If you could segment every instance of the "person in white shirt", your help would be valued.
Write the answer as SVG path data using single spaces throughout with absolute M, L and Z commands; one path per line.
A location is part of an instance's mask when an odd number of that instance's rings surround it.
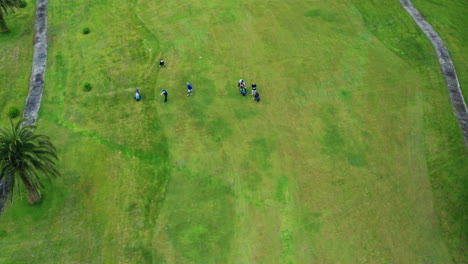
M 245 84 L 244 79 L 240 79 L 238 82 L 238 87 L 241 88 L 241 86 Z

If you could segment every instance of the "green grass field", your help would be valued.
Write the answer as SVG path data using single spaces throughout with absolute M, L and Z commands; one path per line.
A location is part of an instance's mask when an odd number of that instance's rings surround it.
M 466 2 L 462 0 L 438 1 L 429 1 L 413 0 L 413 3 L 418 6 L 419 9 L 429 23 L 431 23 L 436 30 L 441 35 L 451 55 L 453 61 L 456 67 L 457 73 L 466 103 L 468 100 L 468 60 L 465 59 L 468 57 L 468 48 L 466 44 L 468 41 L 468 36 L 465 32 L 465 30 L 468 26 L 468 18 L 466 15 Z
M 6 16 L 7 24 L 12 32 L 7 35 L 0 35 L 0 111 L 1 115 L 0 122 L 1 128 L 9 124 L 8 117 L 8 112 L 11 107 L 15 107 L 21 110 L 21 115 L 23 114 L 24 106 L 28 92 L 29 80 L 32 64 L 32 56 L 33 52 L 32 45 L 34 33 L 34 12 L 33 8 L 29 7 L 26 9 L 21 9 L 17 11 L 15 15 Z M 30 6 L 34 6 L 35 2 L 31 1 Z
M 51 136 L 58 149 L 63 177 L 47 185 L 42 202 L 34 207 L 17 197 L 0 218 L 0 263 L 465 263 L 467 259 L 466 196 L 468 155 L 432 46 L 397 1 L 332 0 L 328 1 L 231 1 L 74 0 L 49 2 L 49 45 L 45 87 L 38 122 L 38 132 Z M 0 124 L 6 124 L 9 106 L 24 107 L 32 58 L 33 2 L 27 8 L 6 19 L 13 33 L 0 36 Z M 448 49 L 460 47 L 453 57 L 462 85 L 467 82 L 463 28 L 457 28 Z M 257 83 L 263 100 L 258 104 L 239 94 L 236 84 L 240 78 Z M 446 6 L 446 15 L 468 9 L 460 0 L 458 6 Z M 185 84 L 188 80 L 194 85 L 194 95 L 187 98 Z M 138 87 L 144 100 L 136 103 L 132 95 Z M 467 23 L 462 15 L 451 18 L 452 24 Z M 169 90 L 169 102 L 164 105 L 161 89 Z M 161 70 L 157 62 L 163 57 L 169 65 Z M 94 87 L 89 93 L 82 90 L 86 81 Z M 91 27 L 90 35 L 81 34 L 82 27 Z

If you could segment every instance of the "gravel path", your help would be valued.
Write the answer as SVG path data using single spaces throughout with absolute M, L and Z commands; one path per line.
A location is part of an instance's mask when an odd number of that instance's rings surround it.
M 40 107 L 44 83 L 47 55 L 47 8 L 48 0 L 38 0 L 36 8 L 35 33 L 34 42 L 34 49 L 32 69 L 29 91 L 23 116 L 28 119 L 28 120 L 22 124 L 35 124 Z M 0 182 L 0 216 L 4 207 L 4 206 L 7 201 L 10 182 L 8 178 Z
M 454 108 L 454 112 L 457 117 L 464 136 L 466 146 L 468 147 L 468 110 L 462 94 L 456 72 L 448 51 L 443 41 L 431 25 L 426 21 L 424 17 L 412 3 L 410 0 L 400 0 L 400 1 L 404 8 L 406 10 L 432 43 L 435 49 L 447 86 L 452 103 Z
M 47 53 L 47 6 L 48 0 L 38 0 L 37 4 L 35 28 L 34 49 L 32 72 L 30 80 L 30 85 L 24 113 L 24 117 L 28 119 L 24 124 L 35 124 L 39 110 L 41 101 L 46 67 Z

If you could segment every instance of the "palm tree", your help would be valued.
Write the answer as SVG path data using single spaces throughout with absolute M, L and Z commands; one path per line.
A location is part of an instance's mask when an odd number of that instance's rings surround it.
M 36 127 L 32 125 L 21 125 L 25 120 L 19 120 L 15 126 L 10 118 L 11 130 L 0 129 L 0 180 L 10 175 L 11 181 L 10 190 L 10 201 L 12 201 L 13 195 L 15 190 L 20 191 L 20 181 L 26 186 L 28 202 L 34 204 L 41 200 L 41 196 L 40 189 L 44 187 L 39 176 L 45 175 L 50 181 L 51 177 L 61 176 L 56 167 L 55 160 L 57 160 L 56 150 L 50 141 L 49 137 L 42 135 L 35 135 L 33 129 Z
M 19 7 L 21 0 L 0 0 L 0 33 L 4 33 L 9 32 L 9 30 L 6 24 L 4 17 L 5 14 L 6 16 L 9 12 L 14 13 L 14 8 L 19 8 Z

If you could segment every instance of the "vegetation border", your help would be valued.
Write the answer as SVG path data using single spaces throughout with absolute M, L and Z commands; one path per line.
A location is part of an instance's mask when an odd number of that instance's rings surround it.
M 26 120 L 23 125 L 29 124 L 34 125 L 36 122 L 41 102 L 44 84 L 47 56 L 47 8 L 48 0 L 37 0 L 35 26 L 34 49 L 32 67 L 32 71 L 30 79 L 29 93 L 26 102 L 25 110 L 23 116 Z M 0 215 L 3 213 L 4 206 L 8 199 L 9 188 L 10 184 L 10 178 L 8 177 L 4 180 L 0 181 Z
M 411 16 L 416 23 L 421 29 L 434 46 L 443 75 L 446 82 L 449 93 L 453 106 L 455 115 L 457 116 L 460 127 L 464 136 L 466 146 L 468 147 L 468 111 L 460 86 L 454 65 L 451 59 L 448 51 L 443 41 L 434 29 L 425 19 L 424 15 L 412 4 L 410 0 L 400 0 L 400 1 L 404 8 Z

